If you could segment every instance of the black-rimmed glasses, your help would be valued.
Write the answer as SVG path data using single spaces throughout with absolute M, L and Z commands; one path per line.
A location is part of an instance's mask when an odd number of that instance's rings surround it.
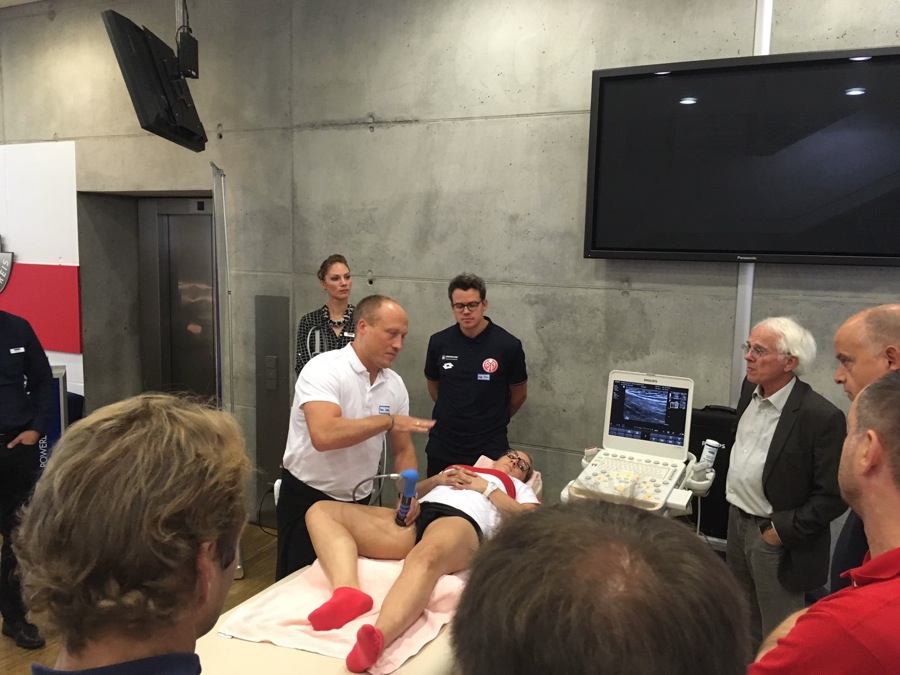
M 505 453 L 507 457 L 512 459 L 516 462 L 515 466 L 521 471 L 526 474 L 530 471 L 531 467 L 528 463 L 519 456 L 514 450 L 510 449 Z
M 466 303 L 451 303 L 453 310 L 460 313 L 467 309 L 470 311 L 476 310 L 484 301 L 473 301 Z

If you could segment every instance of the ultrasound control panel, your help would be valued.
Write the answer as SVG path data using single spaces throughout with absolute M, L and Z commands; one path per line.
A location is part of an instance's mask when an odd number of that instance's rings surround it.
M 574 482 L 568 488 L 569 496 L 575 498 L 593 498 L 620 503 L 625 503 L 649 510 L 658 510 L 664 507 L 671 493 L 681 482 L 685 466 L 684 462 L 638 453 L 604 449 L 599 451 Z

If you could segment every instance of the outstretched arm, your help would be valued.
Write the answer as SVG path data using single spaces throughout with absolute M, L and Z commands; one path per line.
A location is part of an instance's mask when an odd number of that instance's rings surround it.
M 327 401 L 309 401 L 302 406 L 313 445 L 318 452 L 345 448 L 362 442 L 380 433 L 388 431 L 425 433 L 434 425 L 434 421 L 399 415 L 394 416 L 381 414 L 355 419 L 343 417 L 340 405 Z

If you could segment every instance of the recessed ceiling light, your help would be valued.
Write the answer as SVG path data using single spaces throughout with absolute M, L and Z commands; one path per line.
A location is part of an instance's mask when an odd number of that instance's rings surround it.
M 853 87 L 846 90 L 845 94 L 849 96 L 858 96 L 862 95 L 866 93 L 866 89 L 863 87 Z
M 873 57 L 869 56 L 856 56 L 854 57 L 849 57 L 850 62 L 851 61 L 866 61 L 871 59 Z
M 671 71 L 659 71 L 654 73 L 655 75 L 662 76 L 666 75 L 671 74 Z
M 695 104 L 699 101 L 696 97 L 688 96 L 689 97 L 684 97 L 680 99 L 679 103 L 683 105 L 691 105 Z

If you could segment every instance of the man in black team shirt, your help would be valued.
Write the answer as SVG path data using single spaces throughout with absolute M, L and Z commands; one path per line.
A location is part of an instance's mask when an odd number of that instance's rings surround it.
M 433 413 L 436 424 L 431 430 L 426 450 L 428 461 L 427 476 L 433 476 L 451 464 L 459 463 L 473 465 L 481 454 L 496 459 L 508 450 L 507 423 L 527 399 L 527 375 L 524 351 L 520 340 L 492 322 L 485 314 L 488 305 L 484 281 L 474 274 L 462 273 L 449 282 L 448 294 L 457 324 L 430 336 L 426 359 L 425 374 L 430 395 L 435 402 Z

